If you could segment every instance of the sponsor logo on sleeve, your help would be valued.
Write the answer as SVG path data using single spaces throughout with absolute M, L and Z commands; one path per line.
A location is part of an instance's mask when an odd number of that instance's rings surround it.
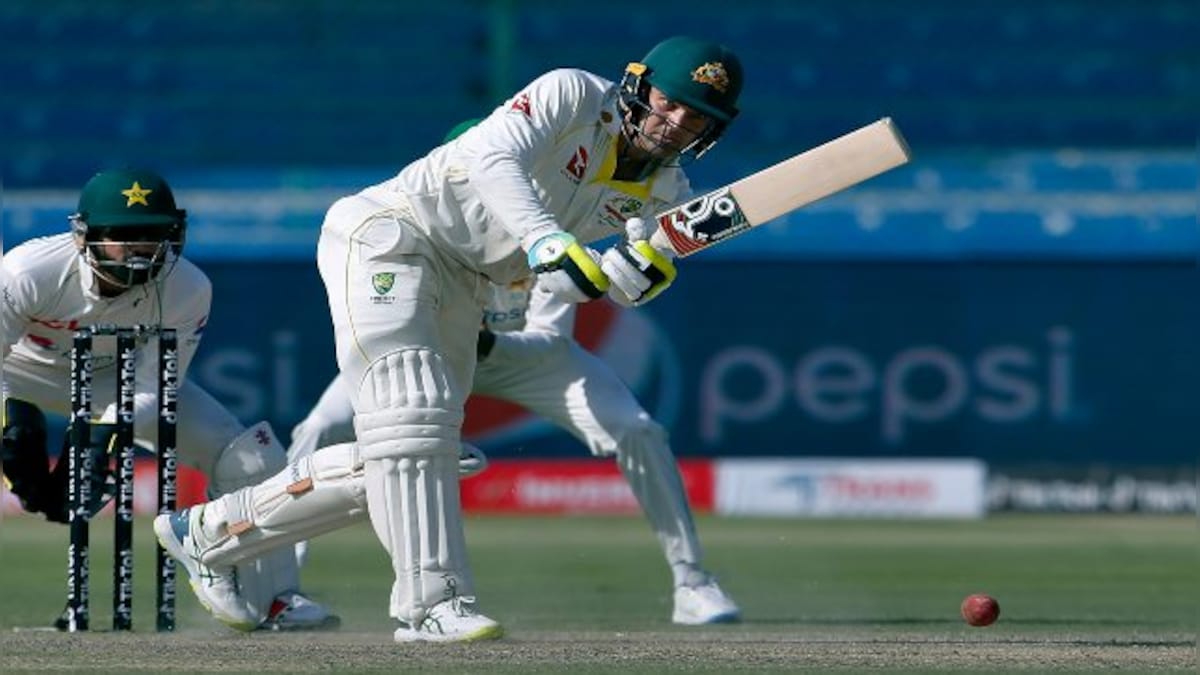
M 522 92 L 513 99 L 510 105 L 510 109 L 521 113 L 528 119 L 532 119 L 531 102 L 529 94 L 526 92 Z

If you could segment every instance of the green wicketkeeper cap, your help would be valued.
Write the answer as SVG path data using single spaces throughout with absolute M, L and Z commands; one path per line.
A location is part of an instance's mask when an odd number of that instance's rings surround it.
M 82 189 L 75 217 L 93 227 L 100 226 L 170 225 L 183 222 L 187 212 L 177 208 L 172 191 L 163 178 L 148 170 L 130 169 L 101 171 L 91 178 Z
M 739 113 L 736 105 L 743 83 L 743 70 L 740 61 L 732 51 L 722 45 L 694 38 L 681 36 L 667 39 L 655 46 L 646 56 L 641 64 L 630 64 L 628 71 L 640 76 L 670 98 L 683 103 L 727 124 Z

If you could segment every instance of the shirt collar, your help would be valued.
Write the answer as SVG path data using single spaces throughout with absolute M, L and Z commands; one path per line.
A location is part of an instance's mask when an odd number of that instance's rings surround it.
M 619 103 L 619 91 L 617 86 L 613 86 L 608 92 L 601 108 L 599 124 L 612 137 L 597 180 L 611 184 L 615 189 L 632 194 L 629 190 L 621 188 L 632 184 L 609 180 L 615 164 L 615 155 L 621 131 L 622 120 Z M 643 183 L 650 198 L 669 203 L 678 200 L 686 176 L 679 167 L 672 166 L 659 168 L 647 182 Z M 645 194 L 634 194 L 633 196 L 645 197 Z

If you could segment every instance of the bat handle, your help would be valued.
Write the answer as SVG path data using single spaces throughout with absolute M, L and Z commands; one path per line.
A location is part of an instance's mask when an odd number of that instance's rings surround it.
M 649 240 L 652 246 L 670 259 L 675 259 L 678 255 L 672 244 L 660 225 L 653 233 Z

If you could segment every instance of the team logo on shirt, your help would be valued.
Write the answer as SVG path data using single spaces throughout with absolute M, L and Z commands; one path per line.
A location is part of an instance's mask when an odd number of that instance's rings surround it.
M 387 272 L 373 274 L 372 280 L 373 286 L 377 293 L 381 295 L 386 295 L 393 288 L 395 279 L 395 273 Z
M 608 199 L 602 206 L 598 219 L 606 226 L 617 229 L 622 229 L 626 220 L 638 215 L 643 207 L 643 202 L 639 199 L 622 194 L 616 194 Z
M 395 272 L 379 272 L 372 275 L 372 285 L 377 294 L 371 297 L 373 304 L 390 304 L 396 300 L 392 297 L 387 297 L 394 286 L 395 280 Z
M 719 62 L 706 62 L 693 71 L 691 75 L 692 79 L 698 83 L 707 84 L 722 93 L 726 92 L 730 83 L 729 77 L 723 64 Z

